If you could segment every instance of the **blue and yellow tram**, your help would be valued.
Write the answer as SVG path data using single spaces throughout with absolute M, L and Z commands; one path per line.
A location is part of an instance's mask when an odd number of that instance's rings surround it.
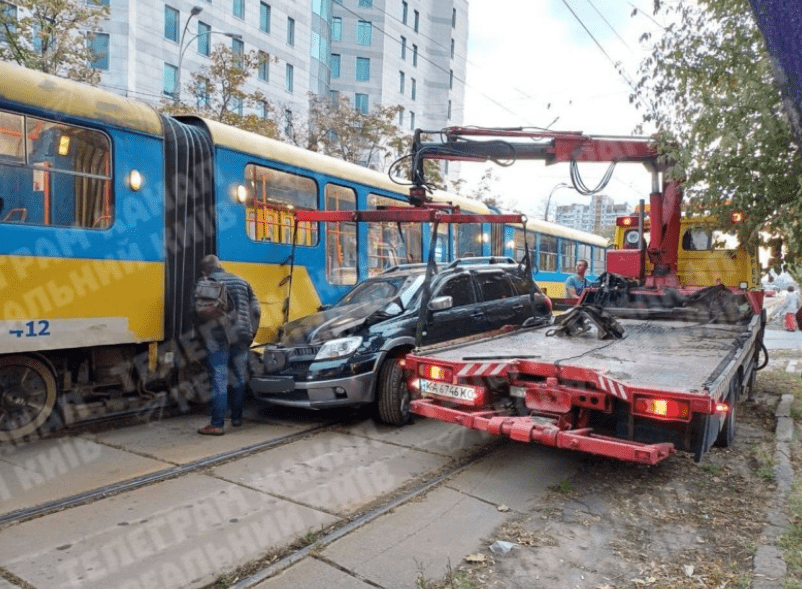
M 425 260 L 429 234 L 421 225 L 397 228 L 395 224 L 310 223 L 293 232 L 295 210 L 304 209 L 345 210 L 408 206 L 405 190 L 386 175 L 198 117 L 166 117 L 147 105 L 114 94 L 5 63 L 0 63 L 0 227 L 0 442 L 30 435 L 50 420 L 56 425 L 163 401 L 153 390 L 159 384 L 178 398 L 187 394 L 188 369 L 200 352 L 192 336 L 191 299 L 201 257 L 215 252 L 227 269 L 249 280 L 263 306 L 258 342 L 271 341 L 283 320 L 287 293 L 291 320 L 339 299 L 356 282 L 399 262 Z M 560 296 L 562 284 L 580 257 L 592 260 L 591 272 L 598 275 L 606 241 L 591 235 L 529 220 L 527 228 L 540 270 L 537 279 L 551 296 Z M 524 227 L 475 224 L 440 228 L 437 256 L 445 261 L 464 255 L 523 255 Z M 434 199 L 451 202 L 465 212 L 491 212 L 479 202 L 440 192 Z M 285 280 L 293 267 L 292 291 Z M 293 265 L 286 263 L 294 249 Z

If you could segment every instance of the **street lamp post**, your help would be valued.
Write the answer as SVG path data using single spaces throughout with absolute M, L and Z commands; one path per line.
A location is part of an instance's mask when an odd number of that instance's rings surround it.
M 559 183 L 553 187 L 548 196 L 544 214 L 544 221 L 548 221 L 549 210 L 550 208 L 550 203 L 552 196 L 556 191 L 557 189 L 562 188 L 569 188 L 574 189 L 573 186 L 566 183 Z
M 180 84 L 183 58 L 186 51 L 193 41 L 204 36 L 209 36 L 213 34 L 221 34 L 233 39 L 242 40 L 242 35 L 238 33 L 218 31 L 210 31 L 212 30 L 196 34 L 188 39 L 186 45 L 183 44 L 184 35 L 182 33 L 182 43 L 177 68 L 177 88 L 174 94 L 174 100 L 177 104 L 180 100 L 181 86 Z M 191 14 L 194 15 L 198 13 L 202 10 L 198 8 L 198 12 L 196 13 L 194 8 Z M 186 33 L 186 25 L 184 31 Z
M 192 19 L 203 11 L 203 8 L 199 6 L 195 6 L 190 10 L 190 14 L 186 22 L 180 37 L 179 46 L 179 58 L 176 73 L 176 88 L 174 91 L 174 101 L 179 103 L 181 88 L 181 64 L 186 47 L 184 45 L 184 40 L 190 23 Z M 191 44 L 192 39 L 188 40 Z

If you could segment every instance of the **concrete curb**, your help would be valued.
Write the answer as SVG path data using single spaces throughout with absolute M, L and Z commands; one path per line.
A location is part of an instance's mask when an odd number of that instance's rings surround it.
M 753 563 L 754 578 L 751 589 L 780 589 L 784 587 L 787 570 L 783 550 L 776 545 L 782 534 L 786 531 L 790 524 L 788 498 L 793 482 L 793 471 L 790 459 L 790 444 L 793 438 L 793 420 L 790 415 L 790 408 L 794 396 L 790 394 L 784 394 L 776 410 L 777 419 L 774 476 L 777 486 L 774 497 L 767 512 L 767 523 L 763 531 L 763 544 L 758 547 Z

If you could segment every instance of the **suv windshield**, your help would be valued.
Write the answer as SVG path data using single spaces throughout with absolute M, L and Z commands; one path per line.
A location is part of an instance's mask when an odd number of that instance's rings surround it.
M 425 275 L 421 274 L 394 276 L 387 276 L 372 278 L 362 283 L 349 292 L 335 307 L 372 302 L 391 301 L 398 298 L 403 308 L 406 308 L 423 283 Z M 384 310 L 391 313 L 397 313 L 403 311 L 394 302 Z

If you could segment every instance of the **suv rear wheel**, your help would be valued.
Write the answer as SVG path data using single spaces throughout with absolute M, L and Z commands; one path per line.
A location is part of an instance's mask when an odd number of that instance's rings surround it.
M 380 420 L 384 423 L 392 425 L 404 425 L 410 420 L 409 406 L 410 402 L 410 393 L 406 384 L 401 363 L 401 357 L 388 357 L 382 365 L 379 372 L 377 386 L 377 407 Z

